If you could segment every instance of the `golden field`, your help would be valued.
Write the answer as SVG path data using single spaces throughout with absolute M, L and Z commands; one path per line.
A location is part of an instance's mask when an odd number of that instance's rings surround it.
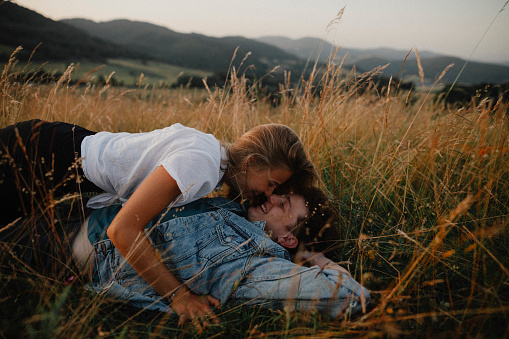
M 92 130 L 141 132 L 148 131 L 178 122 L 215 135 L 219 139 L 231 142 L 253 126 L 273 122 L 289 125 L 298 133 L 306 145 L 338 212 L 341 241 L 330 244 L 329 256 L 349 269 L 353 276 L 372 291 L 372 304 L 364 315 L 351 319 L 327 319 L 315 314 L 296 314 L 247 308 L 226 309 L 220 314 L 221 324 L 196 333 L 192 327 L 176 328 L 177 321 L 170 316 L 139 311 L 104 297 L 97 296 L 77 285 L 70 286 L 32 272 L 2 274 L 0 299 L 2 304 L 1 332 L 5 338 L 14 334 L 37 337 L 222 337 L 226 336 L 245 337 L 394 337 L 412 335 L 423 337 L 507 337 L 509 333 L 509 259 L 507 254 L 509 211 L 509 140 L 508 101 L 473 98 L 466 106 L 447 106 L 433 96 L 434 88 L 399 89 L 395 80 L 389 87 L 377 88 L 373 82 L 375 71 L 364 74 L 353 74 L 333 64 L 316 68 L 309 77 L 292 87 L 289 82 L 280 84 L 278 106 L 259 93 L 264 81 L 253 83 L 231 69 L 225 87 L 201 90 L 184 88 L 170 90 L 146 84 L 140 75 L 138 88 L 126 88 L 83 82 L 79 84 L 70 83 L 71 66 L 58 81 L 42 85 L 28 75 L 20 80 L 12 70 L 13 58 L 0 77 L 0 127 L 32 118 L 75 123 Z

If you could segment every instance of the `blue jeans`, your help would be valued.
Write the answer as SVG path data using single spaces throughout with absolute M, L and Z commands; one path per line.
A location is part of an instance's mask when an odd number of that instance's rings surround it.
M 308 268 L 292 263 L 285 249 L 271 240 L 263 231 L 264 222 L 251 222 L 225 209 L 212 211 L 166 221 L 145 230 L 147 235 L 169 269 L 197 295 L 211 295 L 225 304 L 236 304 L 259 305 L 278 309 L 286 308 L 301 310 L 315 309 L 334 317 L 358 312 L 370 301 L 369 292 L 350 276 L 331 269 L 320 270 L 317 266 Z M 112 244 L 110 239 L 95 242 L 95 271 L 91 285 L 93 289 L 102 294 L 127 301 L 141 308 L 165 311 L 171 311 L 168 301 L 151 288 L 125 260 Z

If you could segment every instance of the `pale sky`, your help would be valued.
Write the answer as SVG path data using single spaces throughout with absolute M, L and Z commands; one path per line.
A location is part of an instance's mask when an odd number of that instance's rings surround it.
M 481 42 L 473 55 L 472 60 L 509 63 L 509 5 L 496 17 L 509 0 L 224 0 L 20 0 L 14 2 L 55 20 L 70 18 L 87 18 L 98 22 L 119 19 L 149 22 L 183 33 L 197 33 L 215 37 L 238 35 L 250 38 L 272 35 L 284 36 L 295 39 L 305 37 L 323 38 L 341 47 L 365 48 L 389 47 L 407 51 L 414 47 L 421 51 L 426 50 L 467 59 L 482 38 Z M 329 25 L 343 7 L 345 11 L 339 22 Z M 484 37 L 483 36 L 496 16 L 495 21 Z

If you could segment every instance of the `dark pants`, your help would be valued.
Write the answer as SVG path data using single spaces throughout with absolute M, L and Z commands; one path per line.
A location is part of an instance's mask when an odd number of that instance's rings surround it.
M 0 225 L 4 226 L 17 218 L 30 216 L 36 214 L 40 216 L 48 214 L 54 204 L 56 199 L 67 193 L 96 192 L 103 191 L 84 177 L 81 165 L 81 142 L 87 136 L 96 133 L 78 126 L 61 122 L 49 122 L 38 120 L 30 120 L 0 129 Z
M 82 278 L 72 256 L 72 244 L 82 225 L 84 214 L 89 214 L 90 210 L 83 210 L 79 203 L 67 201 L 54 207 L 51 214 L 37 215 L 22 219 L 9 227 L 4 227 L 0 232 L 0 270 L 7 273 L 20 272 L 37 275 L 41 274 L 65 283 L 69 278 L 74 277 L 73 279 Z

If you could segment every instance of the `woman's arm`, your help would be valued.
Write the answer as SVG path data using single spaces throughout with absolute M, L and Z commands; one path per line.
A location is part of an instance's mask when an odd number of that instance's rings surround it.
M 220 301 L 210 296 L 199 296 L 190 292 L 188 288 L 179 281 L 169 270 L 162 261 L 159 255 L 146 236 L 144 230 L 147 224 L 164 210 L 181 192 L 176 182 L 163 167 L 159 166 L 145 179 L 132 195 L 116 216 L 109 227 L 107 233 L 113 244 L 139 274 L 146 281 L 162 296 L 167 298 L 176 293 L 172 300 L 171 307 L 179 317 L 179 325 L 188 319 L 192 319 L 195 325 L 201 325 L 196 318 L 206 318 L 214 315 L 210 306 L 217 306 Z

